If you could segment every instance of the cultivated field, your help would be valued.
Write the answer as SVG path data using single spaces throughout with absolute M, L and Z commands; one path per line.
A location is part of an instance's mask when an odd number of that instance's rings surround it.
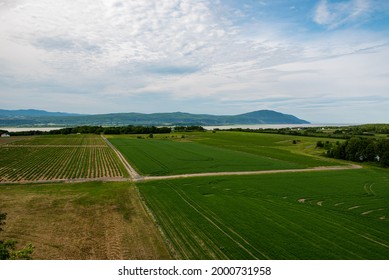
M 0 238 L 18 240 L 19 247 L 31 242 L 35 247 L 33 255 L 33 259 L 169 259 L 170 256 L 157 229 L 142 204 L 135 187 L 127 182 L 87 182 L 89 183 L 30 185 L 0 185 L 0 211 L 8 213 L 5 229 Z
M 172 245 L 174 257 L 182 259 L 389 259 L 389 174 L 384 170 L 358 170 L 268 175 L 193 178 L 151 182 L 139 184 L 140 191 Z
M 11 145 L 18 146 L 22 145 L 23 146 L 31 146 L 29 145 L 38 146 L 106 146 L 102 138 L 98 135 L 86 135 L 84 134 L 80 135 L 76 135 L 48 135 L 31 137 L 12 142 Z M 19 137 L 12 137 L 8 139 L 19 139 Z
M 202 133 L 198 134 L 187 134 L 185 139 L 180 138 L 166 139 L 162 138 L 152 139 L 139 139 L 129 136 L 109 136 L 109 140 L 119 150 L 138 172 L 144 175 L 163 175 L 210 172 L 237 171 L 275 170 L 284 169 L 295 169 L 340 164 L 317 157 L 294 153 L 284 147 L 293 146 L 291 138 L 287 136 L 262 140 L 263 135 L 244 133 Z
M 339 161 L 336 162 L 320 156 L 323 151 L 315 150 L 317 141 L 327 141 L 335 142 L 335 139 L 330 139 L 311 137 L 305 137 L 289 135 L 256 133 L 238 132 L 224 132 L 220 131 L 216 133 L 193 133 L 190 139 L 195 142 L 215 147 L 234 150 L 252 154 L 259 155 L 277 160 L 301 165 L 305 167 L 314 167 L 321 166 L 340 165 Z
M 189 259 L 389 259 L 389 174 L 387 170 L 369 166 L 353 170 L 339 170 L 356 167 L 345 161 L 339 161 L 319 156 L 324 151 L 316 149 L 316 142 L 328 139 L 280 135 L 219 131 L 215 132 L 156 135 L 152 138 L 138 135 L 108 135 L 108 139 L 142 176 L 131 175 L 146 182 L 107 182 L 124 180 L 128 175 L 113 147 L 109 145 L 98 135 L 41 136 L 20 138 L 16 137 L 0 142 L 0 211 L 8 213 L 7 226 L 2 236 L 20 241 L 21 245 L 31 241 L 35 246 L 34 259 L 164 259 L 168 258 Z M 238 171 L 262 171 L 283 173 L 226 176 L 209 172 L 234 172 Z M 90 181 L 98 179 L 105 182 L 35 184 L 40 181 Z M 194 174 L 201 177 L 174 179 L 159 176 L 176 174 L 183 176 Z
M 13 142 L 6 144 L 0 145 L 0 182 L 23 182 L 53 180 L 74 179 L 111 178 L 121 178 L 127 175 L 118 159 L 116 154 L 112 150 L 98 135 L 73 135 L 69 136 L 41 136 Z

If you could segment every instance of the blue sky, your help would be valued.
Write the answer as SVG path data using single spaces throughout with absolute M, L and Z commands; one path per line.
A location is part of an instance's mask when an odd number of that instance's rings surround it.
M 266 109 L 292 114 L 315 123 L 358 123 L 389 122 L 389 1 L 375 0 L 271 0 L 210 1 L 204 0 L 122 1 L 103 0 L 57 1 L 41 0 L 0 0 L 0 109 L 24 109 L 28 108 L 83 113 L 140 112 L 144 113 L 177 111 L 228 115 Z

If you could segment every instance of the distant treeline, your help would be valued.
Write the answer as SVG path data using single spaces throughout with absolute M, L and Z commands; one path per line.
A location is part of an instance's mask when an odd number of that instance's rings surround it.
M 248 132 L 261 133 L 278 134 L 300 136 L 308 136 L 328 138 L 343 139 L 350 139 L 356 136 L 364 136 L 369 137 L 374 136 L 377 134 L 389 134 L 389 124 L 369 124 L 365 125 L 352 126 L 336 127 L 306 127 L 284 128 L 260 128 L 258 129 L 240 128 L 222 129 L 222 131 L 231 131 Z M 215 129 L 216 132 L 220 129 Z
M 382 166 L 389 167 L 389 140 L 385 139 L 364 138 L 360 137 L 354 137 L 342 143 L 337 142 L 334 144 L 326 142 L 324 145 L 320 140 L 317 144 L 317 147 L 323 147 L 327 149 L 326 155 L 333 158 L 349 160 L 359 162 L 378 162 Z
M 201 126 L 175 126 L 174 129 L 175 132 L 202 132 L 206 130 Z
M 9 134 L 12 136 L 20 136 L 43 135 L 59 135 L 78 134 L 76 133 L 85 134 L 145 134 L 149 134 L 158 133 L 160 134 L 169 133 L 173 130 L 169 127 L 142 126 L 133 126 L 129 126 L 113 127 L 91 126 L 81 126 L 70 128 L 64 128 L 55 130 L 47 131 L 38 131 L 36 130 L 32 131 L 10 132 Z
M 330 134 L 321 132 L 319 128 L 315 127 L 311 128 L 300 127 L 302 128 L 261 128 L 257 129 L 243 128 L 218 129 L 214 129 L 214 131 L 225 131 L 248 132 L 258 133 L 277 134 L 287 135 L 300 136 L 308 136 L 321 137 L 330 138 L 343 139 L 347 139 L 351 138 L 351 135 L 344 133 L 340 130 Z

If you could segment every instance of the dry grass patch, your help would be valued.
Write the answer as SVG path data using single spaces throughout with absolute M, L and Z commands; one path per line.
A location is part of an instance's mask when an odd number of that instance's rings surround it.
M 19 246 L 31 241 L 35 247 L 33 259 L 169 259 L 170 257 L 158 230 L 144 209 L 135 187 L 127 183 L 96 183 L 60 184 L 25 186 L 0 186 L 0 211 L 8 213 L 7 223 L 1 236 L 19 241 Z

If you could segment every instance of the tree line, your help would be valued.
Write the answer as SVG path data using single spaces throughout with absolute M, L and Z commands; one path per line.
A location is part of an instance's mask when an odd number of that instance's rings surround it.
M 170 133 L 173 129 L 169 127 L 141 126 L 134 126 L 131 125 L 127 126 L 112 127 L 92 126 L 84 126 L 70 127 L 64 128 L 48 131 L 40 131 L 36 130 L 30 131 L 10 132 L 9 134 L 12 136 L 20 136 L 43 135 L 56 135 L 81 134 L 148 134 L 157 133 L 161 134 Z
M 385 139 L 379 139 L 358 137 L 354 137 L 341 143 L 339 141 L 335 143 L 328 143 L 330 142 L 323 143 L 320 141 L 317 142 L 317 147 L 323 147 L 327 149 L 326 155 L 332 158 L 341 159 L 359 162 L 376 162 L 385 167 L 389 167 L 389 140 Z
M 202 132 L 206 130 L 201 126 L 175 126 L 174 128 L 170 127 L 143 126 L 137 126 L 129 125 L 127 126 L 104 127 L 102 126 L 84 126 L 70 127 L 46 131 L 33 130 L 29 131 L 9 132 L 5 130 L 2 130 L 2 133 L 8 133 L 12 136 L 21 136 L 44 135 L 56 135 L 81 134 L 168 134 L 173 131 L 178 132 Z

